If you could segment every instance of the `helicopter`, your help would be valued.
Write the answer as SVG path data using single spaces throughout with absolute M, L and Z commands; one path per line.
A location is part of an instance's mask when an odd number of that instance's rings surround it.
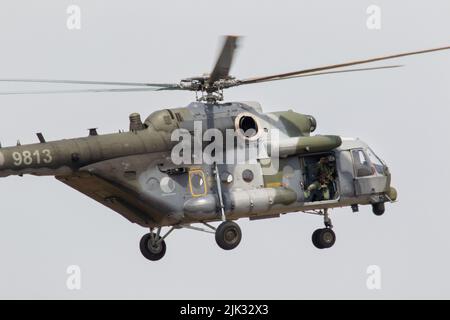
M 160 260 L 166 253 L 166 239 L 174 230 L 185 228 L 214 234 L 217 245 L 224 250 L 234 249 L 241 243 L 242 232 L 236 221 L 242 218 L 253 220 L 282 217 L 286 213 L 301 212 L 323 216 L 324 227 L 313 231 L 312 244 L 319 249 L 326 249 L 335 245 L 336 237 L 330 215 L 331 208 L 348 207 L 356 213 L 362 205 L 370 205 L 375 216 L 385 213 L 385 203 L 397 202 L 397 191 L 391 184 L 391 173 L 387 164 L 362 140 L 334 135 L 316 135 L 317 121 L 313 116 L 291 110 L 265 113 L 258 102 L 224 102 L 224 90 L 233 87 L 294 78 L 395 68 L 402 65 L 391 65 L 348 69 L 347 67 L 408 56 L 450 49 L 450 46 L 378 57 L 265 76 L 237 79 L 229 74 L 238 43 L 239 36 L 226 36 L 216 62 L 210 74 L 183 79 L 177 83 L 156 83 L 31 79 L 0 79 L 0 82 L 100 85 L 107 87 L 51 91 L 18 91 L 0 92 L 0 95 L 55 93 L 162 91 L 194 91 L 197 99 L 185 107 L 159 110 L 152 113 L 143 121 L 137 112 L 129 115 L 129 131 L 99 135 L 95 129 L 90 129 L 88 136 L 47 142 L 42 133 L 37 133 L 38 143 L 0 148 L 0 177 L 29 174 L 39 176 L 51 176 L 118 213 L 128 220 L 150 230 L 141 238 L 139 246 L 143 256 L 152 261 Z

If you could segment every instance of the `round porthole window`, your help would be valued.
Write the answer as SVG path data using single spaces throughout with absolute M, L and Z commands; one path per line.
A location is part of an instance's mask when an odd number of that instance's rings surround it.
M 249 169 L 245 169 L 242 173 L 242 177 L 245 182 L 251 182 L 253 180 L 254 176 L 253 172 Z

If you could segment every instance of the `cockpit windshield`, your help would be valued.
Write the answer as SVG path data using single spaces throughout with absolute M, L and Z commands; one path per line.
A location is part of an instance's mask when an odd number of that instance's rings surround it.
M 369 158 L 377 173 L 382 174 L 384 174 L 384 165 L 382 160 L 374 153 L 372 149 L 368 148 L 367 149 L 366 151 Z

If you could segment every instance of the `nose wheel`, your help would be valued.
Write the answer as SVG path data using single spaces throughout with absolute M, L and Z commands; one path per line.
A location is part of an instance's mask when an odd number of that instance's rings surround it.
M 323 212 L 325 228 L 318 229 L 313 232 L 312 237 L 312 241 L 314 246 L 319 249 L 324 249 L 329 248 L 333 246 L 336 240 L 336 236 L 333 230 L 332 231 L 333 226 L 327 210 L 326 208 Z
M 325 228 L 321 229 L 318 229 L 313 232 L 312 237 L 312 241 L 315 247 L 319 249 L 324 249 L 329 248 L 333 246 L 336 240 L 336 236 L 334 232 L 331 228 Z
M 378 203 L 376 203 L 372 204 L 372 208 L 373 212 L 375 215 L 380 216 L 384 214 L 385 210 L 385 204 L 382 202 Z

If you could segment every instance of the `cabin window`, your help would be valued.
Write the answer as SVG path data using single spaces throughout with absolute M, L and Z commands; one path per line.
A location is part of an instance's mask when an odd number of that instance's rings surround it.
M 368 158 L 364 151 L 361 149 L 355 149 L 357 150 L 352 150 L 352 154 L 354 165 L 355 173 L 357 177 L 362 177 L 369 176 L 375 173 L 375 170 L 372 168 Z
M 199 196 L 206 195 L 207 191 L 206 185 L 206 181 L 205 176 L 203 171 L 199 169 L 194 169 L 196 170 L 191 170 L 189 173 L 189 181 L 190 189 L 192 196 Z

